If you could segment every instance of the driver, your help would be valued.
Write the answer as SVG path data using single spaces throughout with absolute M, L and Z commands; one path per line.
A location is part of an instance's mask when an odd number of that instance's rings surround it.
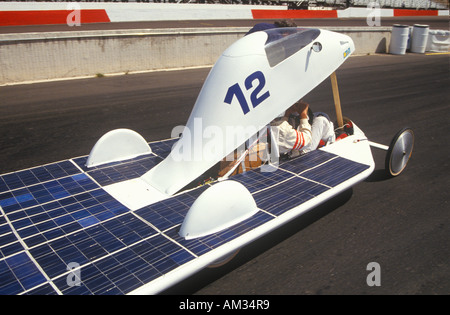
M 324 144 L 330 143 L 335 141 L 335 136 L 333 123 L 329 119 L 327 115 L 322 113 L 315 113 L 312 119 L 312 126 L 310 123 L 308 115 L 309 104 L 300 100 L 293 105 L 281 116 L 272 121 L 270 125 L 278 145 L 280 155 L 288 154 L 289 157 L 294 157 L 307 152 L 317 149 L 322 140 Z M 291 115 L 299 115 L 300 120 L 298 127 L 294 127 L 287 121 Z

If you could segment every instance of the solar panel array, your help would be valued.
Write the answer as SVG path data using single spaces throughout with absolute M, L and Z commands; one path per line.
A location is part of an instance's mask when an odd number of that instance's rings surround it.
M 284 162 L 275 172 L 263 172 L 256 170 L 234 176 L 232 179 L 244 184 L 252 194 L 260 211 L 250 218 L 223 231 L 199 239 L 185 240 L 178 235 L 178 231 L 190 207 L 196 199 L 209 185 L 200 187 L 134 211 L 130 210 L 105 192 L 103 186 L 141 176 L 167 156 L 175 140 L 150 143 L 153 153 L 120 163 L 113 163 L 88 169 L 83 165 L 88 157 L 81 157 L 0 176 L 0 294 L 126 294 L 194 259 L 267 222 L 363 171 L 369 167 L 322 151 L 314 151 L 298 158 Z

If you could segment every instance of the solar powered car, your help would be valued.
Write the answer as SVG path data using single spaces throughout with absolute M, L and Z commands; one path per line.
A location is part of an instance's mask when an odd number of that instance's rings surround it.
M 89 155 L 0 175 L 0 294 L 154 294 L 159 293 L 204 268 L 226 262 L 237 250 L 341 193 L 368 177 L 375 168 L 370 146 L 387 150 L 386 168 L 390 175 L 397 176 L 405 169 L 413 150 L 414 134 L 410 128 L 403 128 L 388 146 L 371 142 L 354 122 L 342 116 L 335 70 L 355 51 L 353 40 L 345 35 L 316 28 L 278 28 L 253 33 L 232 44 L 220 57 L 210 72 L 200 92 L 186 125 L 177 129 L 173 138 L 149 143 L 133 130 L 121 129 L 110 131 L 98 140 Z M 337 129 L 345 131 L 346 137 L 295 158 L 280 158 L 270 125 L 271 121 L 329 77 L 331 77 L 337 120 Z M 256 151 L 257 166 L 245 164 Z

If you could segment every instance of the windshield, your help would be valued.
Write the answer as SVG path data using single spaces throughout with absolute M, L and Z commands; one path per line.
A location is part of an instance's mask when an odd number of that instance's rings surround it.
M 274 29 L 264 30 L 268 34 L 268 38 L 265 44 L 265 50 L 270 66 L 273 67 L 294 54 L 307 45 L 314 41 L 320 34 L 320 29 L 291 28 L 276 28 Z

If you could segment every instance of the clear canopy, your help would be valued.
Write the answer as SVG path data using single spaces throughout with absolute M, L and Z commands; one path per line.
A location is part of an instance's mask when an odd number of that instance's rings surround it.
M 264 31 L 268 34 L 268 38 L 265 44 L 265 50 L 270 66 L 273 67 L 294 54 L 312 42 L 320 35 L 320 29 L 296 28 L 275 28 L 266 30 Z

